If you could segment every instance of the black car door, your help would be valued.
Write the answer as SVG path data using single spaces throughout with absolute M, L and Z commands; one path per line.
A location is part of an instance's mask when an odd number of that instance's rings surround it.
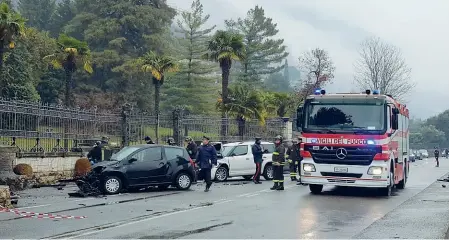
M 155 177 L 159 174 L 159 170 L 162 158 L 162 147 L 158 146 L 147 148 L 133 154 L 130 158 L 137 161 L 130 163 L 126 171 L 129 181 L 131 185 L 144 185 L 153 182 Z
M 185 150 L 180 148 L 172 147 L 164 147 L 165 151 L 166 167 L 162 172 L 161 170 L 161 175 L 163 172 L 163 179 L 170 181 L 172 178 L 173 174 L 176 174 L 176 170 L 179 168 L 177 167 L 188 164 L 189 160 L 188 161 L 185 157 Z

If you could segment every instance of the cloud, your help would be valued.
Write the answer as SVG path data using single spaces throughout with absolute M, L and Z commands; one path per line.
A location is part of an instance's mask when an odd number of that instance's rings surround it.
M 297 63 L 297 59 L 302 52 L 318 47 L 328 50 L 337 67 L 336 78 L 329 90 L 344 92 L 354 90 L 352 74 L 353 70 L 353 63 L 357 57 L 357 52 L 360 42 L 365 38 L 372 35 L 378 36 L 388 42 L 401 48 L 404 56 L 412 70 L 412 80 L 418 84 L 407 100 L 412 115 L 420 118 L 431 116 L 448 108 L 445 92 L 449 87 L 449 72 L 446 71 L 449 53 L 449 48 L 445 47 L 449 40 L 449 29 L 446 25 L 449 21 L 449 1 L 445 0 L 424 1 L 420 0 L 381 0 L 371 1 L 349 0 L 322 0 L 306 1 L 284 0 L 202 0 L 205 11 L 211 15 L 210 22 L 223 28 L 225 19 L 244 17 L 247 11 L 257 4 L 265 9 L 266 15 L 276 22 L 280 31 L 279 36 L 284 39 L 290 53 L 289 64 Z M 168 0 L 170 4 L 182 9 L 190 8 L 191 1 L 185 0 Z

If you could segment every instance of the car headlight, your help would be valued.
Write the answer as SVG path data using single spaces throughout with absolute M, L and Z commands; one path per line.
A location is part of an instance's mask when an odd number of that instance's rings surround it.
M 304 165 L 303 163 L 303 170 L 306 172 L 315 172 L 316 170 L 314 165 L 312 164 L 305 163 Z
M 368 170 L 368 174 L 371 175 L 381 175 L 383 172 L 383 168 L 381 167 L 370 167 Z

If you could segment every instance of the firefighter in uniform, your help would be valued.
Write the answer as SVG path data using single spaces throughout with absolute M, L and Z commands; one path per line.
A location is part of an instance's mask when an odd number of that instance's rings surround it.
M 297 171 L 299 165 L 300 160 L 300 149 L 298 141 L 295 139 L 293 140 L 292 141 L 292 146 L 288 148 L 286 155 L 287 160 L 288 159 L 290 174 L 291 181 L 298 181 L 297 177 L 297 172 L 299 173 L 299 171 Z
M 284 183 L 283 168 L 285 164 L 285 148 L 283 144 L 283 137 L 278 135 L 275 139 L 275 151 L 274 151 L 272 156 L 273 172 L 273 180 L 274 184 L 272 188 L 269 189 L 273 190 L 284 190 Z

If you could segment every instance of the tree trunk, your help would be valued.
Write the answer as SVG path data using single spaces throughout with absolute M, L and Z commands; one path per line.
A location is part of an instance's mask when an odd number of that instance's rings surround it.
M 238 133 L 241 139 L 239 140 L 243 141 L 245 140 L 244 138 L 245 132 L 246 120 L 241 116 L 240 115 L 237 119 L 238 123 Z
M 72 107 L 73 105 L 72 101 L 71 100 L 71 87 L 72 77 L 73 75 L 71 71 L 67 71 L 66 69 L 65 74 L 66 72 L 65 90 L 65 99 L 64 103 L 66 107 Z
M 156 138 L 156 143 L 159 144 L 159 134 L 160 116 L 160 95 L 161 81 L 153 78 L 153 80 L 155 87 L 155 104 L 156 122 L 156 126 L 155 130 Z
M 65 90 L 65 96 L 64 105 L 68 108 L 73 106 L 73 103 L 69 100 L 71 100 L 71 85 L 73 74 L 73 72 L 69 70 L 66 70 L 65 73 L 66 73 Z M 64 143 L 63 141 L 64 149 L 67 151 L 69 151 L 69 145 L 68 147 L 69 141 L 69 128 L 70 130 L 69 124 L 70 120 L 66 119 L 64 121 Z
M 228 94 L 229 77 L 230 73 L 230 65 L 225 63 L 223 67 L 222 65 L 222 102 L 223 104 L 227 104 L 229 103 Z M 228 126 L 226 113 L 225 109 L 222 109 L 222 122 L 221 131 L 220 135 L 224 138 L 228 135 L 227 126 Z M 224 139 L 219 139 L 222 140 Z
M 4 64 L 3 60 L 4 54 L 4 50 L 5 50 L 3 45 L 1 43 L 0 45 L 0 71 L 1 71 L 3 67 L 3 62 Z

